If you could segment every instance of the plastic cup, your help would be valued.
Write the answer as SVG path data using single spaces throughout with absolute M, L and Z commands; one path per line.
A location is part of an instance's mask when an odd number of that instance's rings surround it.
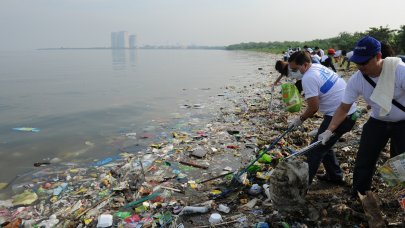
M 213 215 L 212 213 L 209 219 L 210 224 L 217 224 L 221 222 L 222 222 L 222 217 L 221 215 L 217 213 L 213 213 Z

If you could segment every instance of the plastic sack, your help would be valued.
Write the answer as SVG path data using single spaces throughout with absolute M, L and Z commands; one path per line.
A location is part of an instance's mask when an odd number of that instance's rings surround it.
M 283 83 L 281 87 L 282 95 L 282 99 L 283 101 L 286 105 L 286 110 L 289 112 L 299 112 L 302 106 L 302 99 L 300 94 L 297 88 L 294 84 L 290 83 Z
M 390 186 L 400 186 L 405 187 L 405 153 L 396 156 L 392 158 L 388 159 L 384 165 L 378 168 L 378 172 L 382 175 L 381 176 L 384 180 Z
M 275 168 L 270 176 L 269 183 L 269 190 L 270 194 L 274 207 L 279 210 L 288 211 L 293 211 L 305 204 L 305 197 L 307 192 L 308 186 L 308 164 L 298 159 L 293 158 L 288 160 L 282 161 Z

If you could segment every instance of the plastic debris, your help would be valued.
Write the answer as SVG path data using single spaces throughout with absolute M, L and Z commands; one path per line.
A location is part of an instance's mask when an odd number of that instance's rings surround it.
M 223 221 L 222 218 L 222 216 L 221 215 L 217 213 L 214 213 L 210 215 L 209 221 L 211 225 L 214 225 L 219 223 Z
M 400 185 L 404 187 L 405 187 L 405 153 L 396 156 L 386 161 L 384 165 L 378 168 L 378 170 L 384 180 L 391 186 L 395 186 Z
M 31 132 L 38 132 L 41 130 L 37 128 L 27 127 L 18 127 L 14 128 L 11 128 L 16 131 Z
M 113 216 L 109 214 L 103 214 L 99 216 L 97 226 L 98 227 L 102 228 L 107 227 L 111 227 L 113 223 Z
M 206 213 L 210 210 L 209 209 L 208 207 L 199 207 L 191 206 L 187 206 L 182 209 L 182 211 L 178 214 L 181 215 L 185 214 L 200 213 Z
M 12 200 L 13 205 L 17 206 L 20 205 L 29 205 L 36 201 L 38 198 L 37 194 L 34 192 L 26 191 L 22 193 L 13 197 L 13 202 Z
M 230 212 L 230 208 L 226 205 L 222 204 L 220 204 L 219 203 L 218 208 L 217 210 L 225 213 L 229 213 Z
M 278 164 L 276 168 L 271 175 L 270 180 L 270 193 L 273 204 L 280 210 L 295 210 L 301 206 L 305 203 L 305 197 L 307 192 L 308 186 L 308 164 L 298 159 L 293 158 L 287 161 L 283 161 Z
M 0 190 L 1 190 L 7 187 L 8 185 L 8 183 L 0 183 Z
M 257 195 L 261 193 L 262 189 L 261 188 L 258 184 L 253 184 L 249 190 L 249 194 L 253 195 Z
M 54 214 L 50 216 L 48 220 L 45 220 L 38 224 L 39 227 L 50 228 L 54 227 L 59 223 L 59 219 L 57 219 L 56 214 L 55 216 Z

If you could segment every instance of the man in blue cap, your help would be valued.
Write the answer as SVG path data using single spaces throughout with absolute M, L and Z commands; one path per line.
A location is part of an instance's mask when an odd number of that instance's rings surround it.
M 372 110 L 371 115 L 367 122 L 364 124 L 353 173 L 353 180 L 352 195 L 357 197 L 358 193 L 362 194 L 371 189 L 372 179 L 380 153 L 384 148 L 390 139 L 390 153 L 391 157 L 398 155 L 405 152 L 405 65 L 399 58 L 393 57 L 388 57 L 382 60 L 381 47 L 381 43 L 373 37 L 366 36 L 358 41 L 355 47 L 353 55 L 349 60 L 357 65 L 358 71 L 351 76 L 348 82 L 341 104 L 334 114 L 333 118 L 326 131 L 319 135 L 318 139 L 325 143 L 330 139 L 334 131 L 346 117 L 347 113 L 351 106 L 357 99 L 361 95 Z

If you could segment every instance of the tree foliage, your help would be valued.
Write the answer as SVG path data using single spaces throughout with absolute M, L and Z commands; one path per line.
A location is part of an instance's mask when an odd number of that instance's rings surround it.
M 397 53 L 405 53 L 405 25 L 402 25 L 399 30 L 391 29 L 387 26 L 371 27 L 365 32 L 354 32 L 356 33 L 341 32 L 338 36 L 326 39 L 318 39 L 310 41 L 300 42 L 296 41 L 272 42 L 254 42 L 235 44 L 227 46 L 227 50 L 252 50 L 265 51 L 275 53 L 279 53 L 283 52 L 289 48 L 302 47 L 306 45 L 310 47 L 315 47 L 317 46 L 323 49 L 333 48 L 337 50 L 339 49 L 344 50 L 352 50 L 358 40 L 363 36 L 368 35 L 373 37 L 380 41 L 384 41 L 389 43 L 394 49 Z

